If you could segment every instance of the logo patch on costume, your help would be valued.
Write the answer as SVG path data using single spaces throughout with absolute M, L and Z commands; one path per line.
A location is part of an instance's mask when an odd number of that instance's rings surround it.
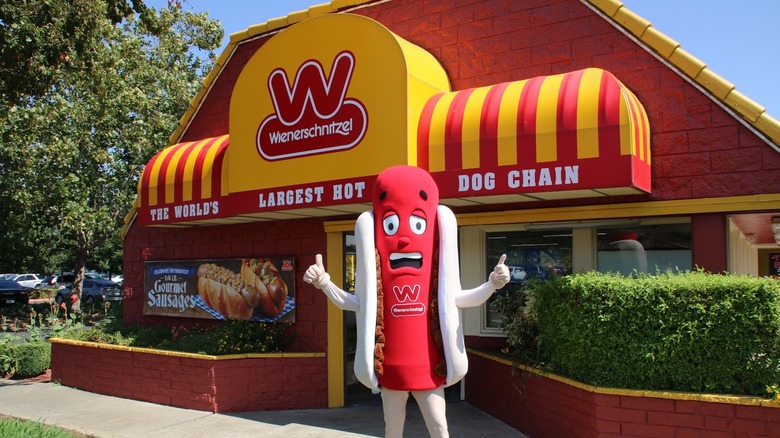
M 257 150 L 263 158 L 270 161 L 347 150 L 356 146 L 366 135 L 368 119 L 366 108 L 359 100 L 346 97 L 355 66 L 355 56 L 349 51 L 342 51 L 334 59 L 329 78 L 319 60 L 308 60 L 299 67 L 292 85 L 288 83 L 286 71 L 280 67 L 269 74 L 268 85 L 275 113 L 265 118 L 258 129 L 256 138 Z
M 398 303 L 391 306 L 391 314 L 398 317 L 407 316 L 418 316 L 426 314 L 426 306 L 422 303 L 417 302 L 419 298 L 421 287 L 417 284 L 413 285 L 405 285 L 399 286 L 395 284 L 392 288 L 393 292 Z

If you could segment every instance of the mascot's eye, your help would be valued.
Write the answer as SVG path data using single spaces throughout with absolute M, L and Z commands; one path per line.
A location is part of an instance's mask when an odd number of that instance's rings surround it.
M 397 233 L 399 226 L 399 218 L 397 214 L 392 214 L 383 219 L 383 228 L 385 232 L 388 236 L 392 236 Z
M 415 215 L 410 215 L 410 225 L 411 229 L 415 234 L 420 235 L 424 233 L 426 229 L 427 225 L 426 219 Z

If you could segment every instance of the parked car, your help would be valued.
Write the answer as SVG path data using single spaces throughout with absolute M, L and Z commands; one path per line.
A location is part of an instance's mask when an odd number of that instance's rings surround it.
M 23 286 L 31 288 L 40 288 L 43 278 L 42 278 L 36 274 L 17 274 L 9 279 Z
M 0 274 L 0 280 L 10 280 L 10 279 L 19 274 L 7 273 L 5 274 Z
M 26 304 L 29 302 L 29 293 L 35 289 L 23 286 L 16 282 L 8 280 L 0 280 L 0 303 L 7 304 L 19 303 Z
M 535 278 L 545 280 L 549 279 L 549 274 L 539 265 L 526 265 L 524 268 L 527 274 L 527 279 Z
M 59 289 L 65 287 L 65 286 L 61 284 L 58 280 L 59 280 L 59 275 L 50 275 L 43 278 L 40 288 L 55 289 Z
M 112 281 L 104 279 L 93 279 L 85 278 L 82 283 L 82 289 L 81 300 L 85 303 L 97 303 L 105 301 L 123 301 L 123 291 L 120 285 Z M 69 302 L 72 292 L 70 286 L 57 292 L 55 299 L 56 303 Z

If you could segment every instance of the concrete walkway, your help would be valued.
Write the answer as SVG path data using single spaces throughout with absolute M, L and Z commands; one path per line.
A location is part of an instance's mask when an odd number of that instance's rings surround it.
M 191 410 L 96 394 L 47 382 L 0 380 L 0 415 L 38 421 L 101 438 L 159 438 L 272 437 L 296 438 L 349 437 L 382 437 L 384 428 L 381 405 L 329 409 L 253 412 L 222 414 Z M 447 415 L 451 438 L 487 437 L 492 438 L 527 438 L 523 434 L 465 402 L 448 403 Z M 410 402 L 408 411 L 405 432 L 405 437 L 428 437 L 427 432 L 417 406 Z

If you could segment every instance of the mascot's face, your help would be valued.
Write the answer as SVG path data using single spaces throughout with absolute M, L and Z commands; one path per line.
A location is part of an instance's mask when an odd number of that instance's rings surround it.
M 430 274 L 432 266 L 437 224 L 436 214 L 439 201 L 439 194 L 437 186 L 428 172 L 414 166 L 394 166 L 385 170 L 379 175 L 373 188 L 372 198 L 375 223 L 375 239 L 376 247 L 380 255 L 383 274 L 388 274 L 395 277 L 408 275 L 415 276 Z

